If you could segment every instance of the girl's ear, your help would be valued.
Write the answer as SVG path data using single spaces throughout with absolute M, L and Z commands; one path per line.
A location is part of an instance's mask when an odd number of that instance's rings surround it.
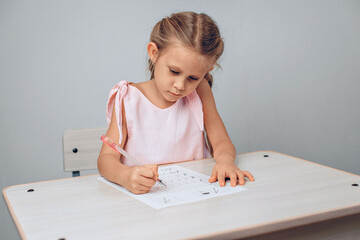
M 150 42 L 149 44 L 148 42 L 147 49 L 149 57 L 154 64 L 155 62 L 159 51 L 157 46 L 154 42 Z

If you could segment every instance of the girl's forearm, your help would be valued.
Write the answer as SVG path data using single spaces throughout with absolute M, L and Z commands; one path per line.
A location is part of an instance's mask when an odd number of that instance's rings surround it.
M 120 163 L 120 161 L 118 158 L 111 154 L 105 153 L 101 154 L 98 159 L 98 169 L 100 174 L 108 180 L 112 182 L 114 182 L 122 186 L 125 180 L 125 173 L 126 171 L 129 167 Z

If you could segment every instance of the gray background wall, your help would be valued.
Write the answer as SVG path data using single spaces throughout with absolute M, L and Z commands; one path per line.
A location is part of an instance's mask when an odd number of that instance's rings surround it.
M 219 111 L 239 154 L 259 150 L 274 150 L 354 173 L 360 174 L 359 150 L 360 144 L 360 0 L 291 1 L 287 0 L 242 1 L 238 0 L 226 1 L 145 1 L 75 0 L 51 1 L 47 0 L 27 1 L 0 0 L 0 102 L 1 122 L 0 153 L 0 188 L 18 184 L 68 177 L 69 173 L 63 173 L 62 144 L 62 134 L 66 129 L 100 127 L 105 126 L 105 105 L 108 92 L 115 83 L 122 79 L 137 82 L 147 79 L 146 66 L 146 44 L 153 25 L 164 16 L 176 11 L 189 10 L 208 13 L 218 22 L 226 44 L 226 49 L 220 63 L 223 69 L 215 72 L 215 83 L 213 90 Z M 0 200 L 0 239 L 16 239 L 18 236 L 4 202 Z

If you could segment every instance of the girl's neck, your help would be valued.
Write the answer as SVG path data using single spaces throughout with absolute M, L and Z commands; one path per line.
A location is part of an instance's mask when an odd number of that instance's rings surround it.
M 147 81 L 133 84 L 133 86 L 137 88 L 150 102 L 159 108 L 164 109 L 165 109 L 173 105 L 176 102 L 171 102 L 167 101 L 161 97 L 161 95 L 158 90 L 158 89 L 155 84 L 155 81 L 153 80 L 149 80 Z

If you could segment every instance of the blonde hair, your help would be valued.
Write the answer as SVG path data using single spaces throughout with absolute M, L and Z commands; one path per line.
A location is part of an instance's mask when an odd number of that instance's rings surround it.
M 180 12 L 171 14 L 170 17 L 165 17 L 154 26 L 150 36 L 150 41 L 155 43 L 160 52 L 171 45 L 175 39 L 179 41 L 186 46 L 194 48 L 199 53 L 205 56 L 215 59 L 215 63 L 219 66 L 216 62 L 222 54 L 224 49 L 224 43 L 220 35 L 219 29 L 214 21 L 207 15 L 203 13 L 199 14 L 192 12 Z M 151 75 L 151 79 L 154 78 L 154 63 L 148 58 L 149 68 Z M 212 87 L 213 79 L 211 73 L 206 73 L 205 78 Z

